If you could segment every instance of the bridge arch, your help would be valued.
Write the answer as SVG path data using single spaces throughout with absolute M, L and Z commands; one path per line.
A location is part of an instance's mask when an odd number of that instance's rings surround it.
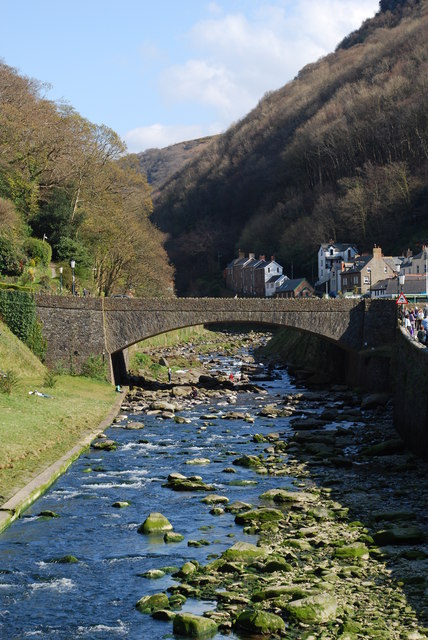
M 36 296 L 37 313 L 43 324 L 43 331 L 48 343 L 47 364 L 60 362 L 71 364 L 77 372 L 90 355 L 103 354 L 111 366 L 111 357 L 146 338 L 183 327 L 205 324 L 232 323 L 246 323 L 284 327 L 291 327 L 323 337 L 346 349 L 356 351 L 365 346 L 374 346 L 394 340 L 396 323 L 396 306 L 394 301 L 376 301 L 353 299 L 275 299 L 253 298 L 248 299 L 222 298 L 155 298 L 149 299 L 95 298 L 82 298 L 55 296 Z

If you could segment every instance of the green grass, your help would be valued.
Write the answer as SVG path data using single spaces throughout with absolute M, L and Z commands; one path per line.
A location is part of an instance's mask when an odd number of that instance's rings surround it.
M 0 322 L 0 372 L 13 371 L 19 379 L 10 394 L 0 393 L 0 503 L 8 499 L 34 477 L 59 458 L 76 444 L 81 437 L 95 428 L 109 412 L 115 399 L 115 391 L 111 384 L 81 377 L 58 376 L 54 388 L 45 387 L 47 369 L 43 365 L 10 331 L 4 324 Z M 35 390 L 50 395 L 50 398 L 39 397 L 28 393 Z

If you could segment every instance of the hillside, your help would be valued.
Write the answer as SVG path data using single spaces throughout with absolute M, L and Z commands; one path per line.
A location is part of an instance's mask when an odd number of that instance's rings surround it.
M 169 237 L 166 248 L 176 269 L 176 285 L 179 293 L 205 294 L 218 292 L 221 270 L 238 249 L 276 255 L 288 274 L 293 263 L 294 274 L 311 276 L 319 243 L 331 239 L 354 242 L 362 252 L 377 244 L 387 253 L 397 253 L 428 240 L 427 196 L 428 140 L 428 93 L 426 89 L 427 64 L 428 0 L 382 0 L 379 13 L 342 42 L 334 52 L 302 69 L 296 78 L 279 90 L 265 95 L 256 108 L 222 135 L 217 137 L 199 154 L 166 182 L 156 200 L 152 219 Z
M 147 179 L 153 190 L 152 197 L 155 198 L 160 187 L 174 174 L 183 168 L 186 163 L 194 159 L 197 154 L 205 148 L 212 138 L 206 137 L 198 139 L 179 143 L 161 149 L 157 148 L 149 149 L 137 155 L 141 171 L 147 175 Z

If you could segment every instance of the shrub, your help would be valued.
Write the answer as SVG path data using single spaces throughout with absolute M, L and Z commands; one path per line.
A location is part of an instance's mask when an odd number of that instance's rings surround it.
M 12 276 L 21 274 L 22 268 L 21 256 L 18 249 L 11 240 L 4 235 L 0 235 L 0 274 Z
M 52 249 L 50 245 L 46 242 L 36 238 L 28 238 L 24 244 L 24 249 L 30 259 L 33 259 L 36 265 L 40 264 L 46 267 L 48 266 L 51 260 L 52 256 Z
M 8 370 L 4 373 L 0 374 L 0 392 L 10 395 L 13 389 L 18 383 L 18 375 L 11 370 Z
M 99 380 L 107 380 L 107 371 L 106 364 L 103 360 L 103 357 L 100 355 L 91 355 L 82 366 L 82 374 L 83 376 Z

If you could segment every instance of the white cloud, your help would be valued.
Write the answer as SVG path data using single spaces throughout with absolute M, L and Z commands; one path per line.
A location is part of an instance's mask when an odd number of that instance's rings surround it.
M 218 117 L 224 122 L 241 117 L 254 106 L 266 91 L 278 88 L 294 77 L 300 68 L 331 51 L 345 35 L 360 25 L 363 19 L 373 14 L 378 4 L 378 0 L 326 0 L 322 3 L 317 0 L 302 0 L 293 3 L 281 0 L 260 5 L 255 13 L 246 15 L 239 13 L 218 15 L 218 4 L 211 5 L 211 18 L 196 23 L 189 33 L 190 44 L 199 55 L 180 65 L 172 66 L 161 75 L 161 91 L 169 103 L 188 102 L 214 107 L 218 112 Z M 213 7 L 217 10 L 214 16 Z
M 191 52 L 188 60 L 168 67 L 160 74 L 159 89 L 170 109 L 179 104 L 191 106 L 193 114 L 196 106 L 210 110 L 217 123 L 217 131 L 226 129 L 230 124 L 250 111 L 267 91 L 279 88 L 292 79 L 303 66 L 332 51 L 343 37 L 360 26 L 363 20 L 374 15 L 378 7 L 378 0 L 325 0 L 321 3 L 317 0 L 269 0 L 246 13 L 227 13 L 227 3 L 217 0 L 207 6 L 209 18 L 197 22 L 188 33 L 188 42 Z M 197 125 L 170 127 L 151 125 L 128 133 L 126 138 L 130 146 L 138 146 L 136 141 L 148 141 L 151 146 L 165 146 L 177 141 L 180 130 L 187 138 L 201 135 L 202 128 Z
M 161 148 L 172 145 L 184 140 L 190 140 L 218 133 L 221 127 L 214 123 L 206 126 L 198 125 L 168 125 L 156 124 L 148 126 L 136 128 L 128 132 L 125 136 L 125 142 L 130 153 L 139 153 L 142 149 L 157 148 Z

